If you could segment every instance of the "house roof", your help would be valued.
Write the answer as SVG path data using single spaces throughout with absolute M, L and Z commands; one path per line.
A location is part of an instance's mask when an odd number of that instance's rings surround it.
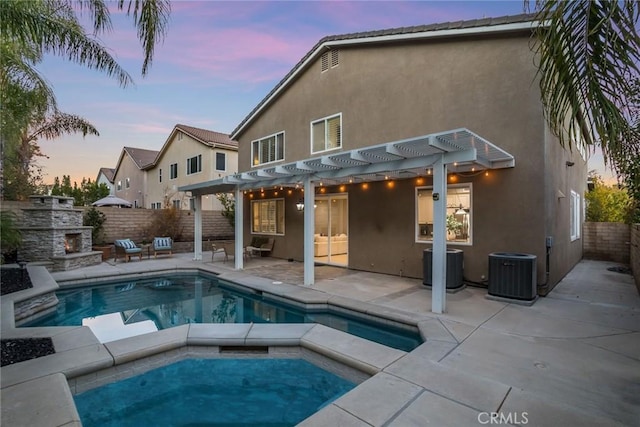
M 491 18 L 487 18 L 404 27 L 328 36 L 321 39 L 258 104 L 231 133 L 231 138 L 237 138 L 244 128 L 255 119 L 268 104 L 278 96 L 280 92 L 293 83 L 300 73 L 308 67 L 319 56 L 328 49 L 344 46 L 374 43 L 385 43 L 441 37 L 456 37 L 483 34 L 531 31 L 536 21 L 536 14 L 521 14 Z
M 157 164 L 171 143 L 178 132 L 182 132 L 188 135 L 197 141 L 211 148 L 220 148 L 235 151 L 239 150 L 237 141 L 232 140 L 228 134 L 190 126 L 182 124 L 176 124 L 163 145 L 160 151 L 158 151 L 152 162 L 147 165 L 146 169 L 151 169 Z
M 194 127 L 181 124 L 177 124 L 175 128 L 180 130 L 203 143 L 210 146 L 221 145 L 225 145 L 231 148 L 237 148 L 238 144 L 237 141 L 232 140 L 228 134 L 218 132 Z
M 143 169 L 144 168 L 153 162 L 157 155 L 159 151 L 153 150 L 143 149 L 131 147 L 123 147 L 123 155 L 125 151 L 131 158 L 139 169 Z
M 102 167 L 99 171 L 96 181 L 99 179 L 100 174 L 104 175 L 107 180 L 111 183 L 113 183 L 115 174 L 115 169 L 113 168 Z

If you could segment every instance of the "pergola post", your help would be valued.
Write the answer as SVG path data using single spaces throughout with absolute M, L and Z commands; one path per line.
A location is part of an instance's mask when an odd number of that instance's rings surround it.
M 202 196 L 199 194 L 192 198 L 193 203 L 192 208 L 194 212 L 194 257 L 193 259 L 197 261 L 202 260 Z
M 314 240 L 315 218 L 315 211 L 314 207 L 315 203 L 315 186 L 308 174 L 304 181 L 304 267 L 304 286 L 310 286 L 314 284 Z
M 445 312 L 446 306 L 446 214 L 447 192 L 447 166 L 442 156 L 433 164 L 433 204 L 434 224 L 433 233 L 432 264 L 432 312 L 440 314 Z
M 235 199 L 235 252 L 234 261 L 236 270 L 243 270 L 244 252 L 243 214 L 243 193 L 238 186 L 236 186 L 234 195 Z

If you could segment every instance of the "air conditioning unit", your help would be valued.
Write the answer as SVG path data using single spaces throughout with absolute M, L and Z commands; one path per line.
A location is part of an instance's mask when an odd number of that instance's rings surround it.
M 457 289 L 463 287 L 463 259 L 464 251 L 457 249 L 447 249 L 446 252 L 447 273 L 446 282 L 446 289 Z M 432 286 L 432 259 L 433 257 L 432 248 L 423 250 L 423 285 Z
M 529 254 L 497 252 L 489 254 L 488 291 L 489 295 L 506 298 L 529 301 L 536 299 L 537 295 L 537 279 L 536 266 L 537 256 Z

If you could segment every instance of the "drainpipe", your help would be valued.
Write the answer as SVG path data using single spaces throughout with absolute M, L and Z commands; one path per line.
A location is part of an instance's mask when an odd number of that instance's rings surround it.
M 546 296 L 549 290 L 548 288 L 550 273 L 550 257 L 551 249 L 553 245 L 553 236 L 547 236 L 545 240 L 546 240 L 546 255 L 545 278 L 545 282 L 537 285 L 537 291 L 540 296 Z

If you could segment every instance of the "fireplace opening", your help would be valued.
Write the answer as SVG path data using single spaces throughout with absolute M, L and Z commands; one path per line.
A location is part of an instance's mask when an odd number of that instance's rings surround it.
M 66 234 L 64 243 L 65 247 L 65 253 L 67 254 L 79 252 L 81 248 L 81 234 Z

